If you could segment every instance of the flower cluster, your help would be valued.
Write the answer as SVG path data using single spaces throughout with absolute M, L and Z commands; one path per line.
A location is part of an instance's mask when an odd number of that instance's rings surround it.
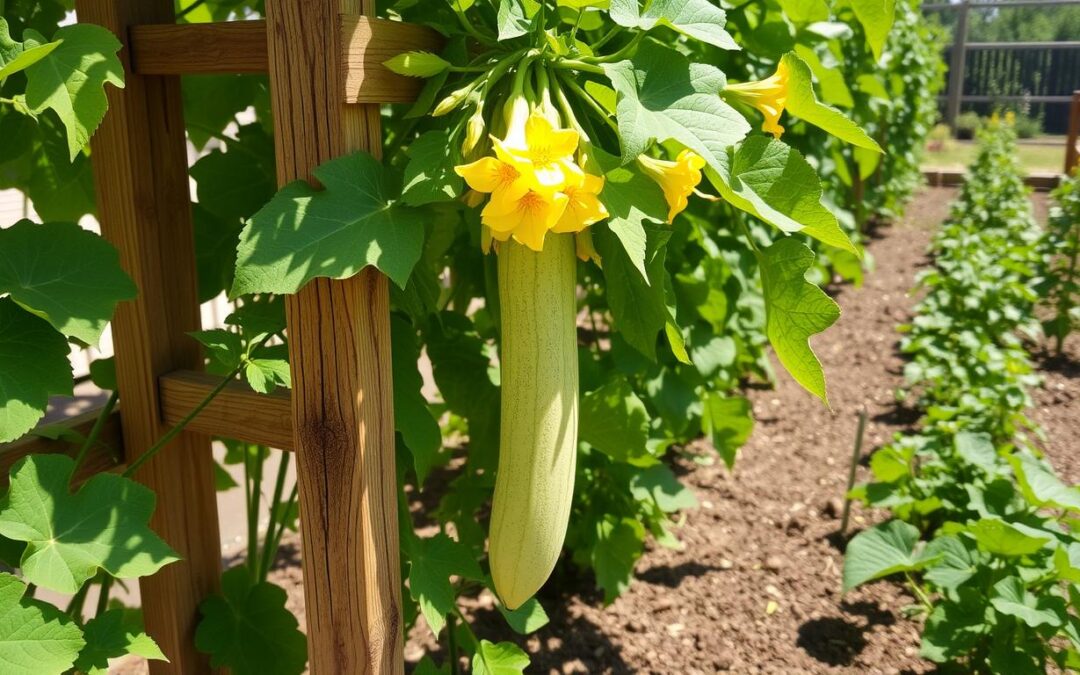
M 535 251 L 541 251 L 547 233 L 578 233 L 609 215 L 599 197 L 605 181 L 602 177 L 586 173 L 574 159 L 579 143 L 579 135 L 575 130 L 557 128 L 542 114 L 534 112 L 520 125 L 512 125 L 506 139 L 492 139 L 494 154 L 454 169 L 475 192 L 489 194 L 490 198 L 481 215 L 482 222 L 497 242 L 512 238 Z

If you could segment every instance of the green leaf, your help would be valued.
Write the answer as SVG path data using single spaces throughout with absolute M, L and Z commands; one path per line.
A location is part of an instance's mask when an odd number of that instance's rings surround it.
M 835 105 L 850 108 L 854 107 L 855 103 L 843 72 L 839 67 L 839 62 L 827 50 L 825 54 L 831 65 L 826 66 L 821 57 L 810 47 L 799 43 L 795 47 L 795 52 L 809 67 L 813 74 L 817 78 L 821 95 L 825 102 Z
M 105 473 L 95 475 L 73 494 L 68 490 L 75 461 L 64 455 L 29 455 L 12 466 L 9 491 L 0 501 L 0 535 L 28 543 L 21 562 L 24 578 L 31 583 L 62 593 L 74 593 L 101 569 L 121 580 L 151 575 L 164 566 L 179 559 L 176 553 L 146 525 L 155 507 L 155 494 L 144 486 L 115 474 Z
M 0 81 L 13 74 L 24 70 L 47 56 L 61 44 L 59 41 L 48 42 L 43 44 L 36 44 L 26 47 L 21 43 L 10 41 L 6 49 L 4 44 L 0 44 Z M 10 40 L 6 21 L 0 16 L 0 43 Z
M 184 118 L 189 140 L 201 151 L 214 136 L 221 133 L 232 123 L 236 121 L 236 116 L 249 107 L 261 89 L 265 91 L 269 87 L 265 77 L 255 77 L 249 74 L 226 74 L 222 75 L 191 75 L 182 78 L 182 91 L 184 107 Z
M 249 569 L 245 565 L 228 570 L 222 577 L 222 594 L 210 596 L 200 604 L 201 619 L 195 632 L 195 645 L 198 650 L 210 655 L 211 665 L 216 668 L 228 668 L 236 675 L 298 675 L 305 671 L 307 658 L 306 639 L 299 630 L 296 618 L 286 607 L 287 595 L 283 589 L 269 582 L 252 583 Z
M 25 70 L 27 81 L 25 96 L 27 105 L 38 114 L 48 108 L 54 110 L 67 129 L 68 149 L 72 161 L 81 152 L 102 120 L 108 107 L 104 87 L 107 83 L 122 88 L 124 84 L 123 66 L 116 55 L 122 44 L 109 30 L 96 25 L 83 23 L 59 27 L 52 40 L 61 44 Z
M 1027 589 L 1022 579 L 1016 576 L 1009 576 L 996 583 L 993 588 L 994 597 L 990 601 L 994 608 L 1002 614 L 1013 616 L 1035 629 L 1042 625 L 1057 627 L 1064 625 L 1067 616 L 1064 598 L 1044 593 L 1035 594 Z
M 272 393 L 278 386 L 286 388 L 291 388 L 291 378 L 289 362 L 284 359 L 262 358 L 252 358 L 246 364 L 244 374 L 247 381 L 254 391 L 264 394 Z
M 892 483 L 911 475 L 910 457 L 905 454 L 903 450 L 893 446 L 886 446 L 876 451 L 871 455 L 870 462 L 871 471 L 876 479 L 881 482 Z
M 714 447 L 724 461 L 729 470 L 733 467 L 739 449 L 746 443 L 753 431 L 754 423 L 751 404 L 745 397 L 737 396 L 730 397 L 712 391 L 703 400 L 702 426 L 704 433 L 710 437 Z
M 851 5 L 857 18 L 863 26 L 869 44 L 876 59 L 880 58 L 895 17 L 895 0 L 851 0 Z
M 518 634 L 525 635 L 533 633 L 549 623 L 549 617 L 537 599 L 533 597 L 516 609 L 511 611 L 501 604 L 498 605 L 499 610 L 511 628 Z
M 497 19 L 498 37 L 500 41 L 512 39 L 527 34 L 532 28 L 532 22 L 527 15 L 521 0 L 499 0 L 497 11 Z
M 1051 536 L 1034 529 L 1017 524 L 1010 523 L 996 518 L 983 518 L 969 528 L 975 537 L 980 549 L 992 554 L 1013 557 L 1033 554 L 1043 548 L 1045 544 L 1051 541 Z
M 391 318 L 391 345 L 395 428 L 401 435 L 413 458 L 418 484 L 421 488 L 431 469 L 438 464 L 438 456 L 443 443 L 439 426 L 422 392 L 423 381 L 417 366 L 420 354 L 415 332 L 411 324 L 395 313 Z
M 958 593 L 959 602 L 946 601 L 936 605 L 927 620 L 922 636 L 921 655 L 926 658 L 938 663 L 944 663 L 954 659 L 959 659 L 970 652 L 985 639 L 991 628 L 986 617 L 988 610 L 985 595 L 977 589 L 961 588 Z
M 794 23 L 810 23 L 828 20 L 830 14 L 828 4 L 823 0 L 780 0 L 780 5 L 786 16 Z
M 27 585 L 11 574 L 0 573 L 0 660 L 5 675 L 60 675 L 71 668 L 85 643 L 82 632 L 72 619 L 50 604 L 25 597 Z
M 818 287 L 806 281 L 805 274 L 814 261 L 814 254 L 806 245 L 793 239 L 785 237 L 760 253 L 762 283 L 767 311 L 766 333 L 780 361 L 797 382 L 827 403 L 825 379 L 820 363 L 808 343 L 809 336 L 821 332 L 833 324 L 840 315 L 840 307 Z
M 660 24 L 678 32 L 723 49 L 732 50 L 740 50 L 739 46 L 725 30 L 726 16 L 723 10 L 707 0 L 654 0 L 647 5 L 643 14 L 639 11 L 638 0 L 610 0 L 610 18 L 620 26 L 648 31 Z
M 1037 506 L 1080 511 L 1080 489 L 1068 486 L 1059 479 L 1047 464 L 1025 454 L 1014 454 L 1007 458 L 1014 471 L 1022 492 L 1027 500 Z
M 620 239 L 609 230 L 601 227 L 594 230 L 594 243 L 603 261 L 603 272 L 606 283 L 606 292 L 616 330 L 632 346 L 650 359 L 655 360 L 657 336 L 670 318 L 664 292 L 666 242 L 671 235 L 670 231 L 649 227 L 646 232 L 645 266 L 647 277 L 643 278 Z
M 619 518 L 606 514 L 596 525 L 597 540 L 591 554 L 591 562 L 598 584 L 604 592 L 605 603 L 610 603 L 628 587 L 633 575 L 634 566 L 642 551 L 646 532 L 640 522 L 631 518 Z
M 511 642 L 502 642 L 495 644 L 487 640 L 481 640 L 477 650 L 473 655 L 472 668 L 473 675 L 519 675 L 523 673 L 530 663 L 528 655 Z
M 900 520 L 892 520 L 859 533 L 849 543 L 845 552 L 843 574 L 843 587 L 844 593 L 864 583 L 901 572 L 917 571 L 934 559 L 918 550 L 919 532 L 917 528 Z
M 834 214 L 821 203 L 822 189 L 818 175 L 801 154 L 781 141 L 764 136 L 752 136 L 738 147 L 725 153 L 719 170 L 707 169 L 705 174 L 723 198 L 732 205 L 788 233 L 801 232 L 832 246 L 860 255 L 859 251 L 840 227 Z
M 69 347 L 65 339 L 47 323 L 23 310 L 8 298 L 0 298 L 0 363 L 4 364 L 0 372 L 0 442 L 12 441 L 29 431 L 44 415 L 50 395 L 71 395 L 73 390 L 71 365 L 68 360 Z
M 623 162 L 629 162 L 645 151 L 653 141 L 675 140 L 697 153 L 714 169 L 719 170 L 728 147 L 742 140 L 751 128 L 743 116 L 720 99 L 718 95 L 726 84 L 726 78 L 721 70 L 709 65 L 690 62 L 686 56 L 672 49 L 647 40 L 632 59 L 602 66 L 618 94 L 617 115 Z
M 189 170 L 197 185 L 196 195 L 199 205 L 221 220 L 228 226 L 235 222 L 248 219 L 273 197 L 276 187 L 273 140 L 258 124 L 250 124 L 239 128 L 237 140 L 229 142 L 225 147 L 227 151 L 213 150 L 201 157 Z
M 418 206 L 429 203 L 456 199 L 462 193 L 463 179 L 455 173 L 454 149 L 451 145 L 448 133 L 444 130 L 426 132 L 409 145 L 407 152 L 410 159 L 405 168 L 402 201 L 409 206 Z
M 314 175 L 326 189 L 317 192 L 305 181 L 296 181 L 283 188 L 245 225 L 238 249 L 236 277 L 232 291 L 233 297 L 250 293 L 294 293 L 315 277 L 348 278 L 372 264 L 404 289 L 413 267 L 420 257 L 424 238 L 423 215 L 421 211 L 390 202 L 381 164 L 367 153 L 357 153 L 331 160 L 315 169 Z
M 670 468 L 663 464 L 656 464 L 635 475 L 631 482 L 631 490 L 635 497 L 639 501 L 653 500 L 663 512 L 670 513 L 698 507 L 698 502 L 694 492 L 680 482 Z
M 881 147 L 854 122 L 838 110 L 819 101 L 814 91 L 810 67 L 794 52 L 789 52 L 782 57 L 781 63 L 787 67 L 788 74 L 787 97 L 784 108 L 791 114 L 855 146 L 882 153 Z
M 109 660 L 129 655 L 137 656 L 152 660 L 168 661 L 154 640 L 144 632 L 141 626 L 132 626 L 127 620 L 127 611 L 123 609 L 112 609 L 90 620 L 84 627 L 84 635 L 86 645 L 79 654 L 75 664 L 76 669 L 87 675 L 107 675 L 109 671 Z
M 617 237 L 627 255 L 644 280 L 648 283 L 648 273 L 645 266 L 647 245 L 646 223 L 662 224 L 666 222 L 667 208 L 663 194 L 658 184 L 641 172 L 637 164 L 620 165 L 620 159 L 593 147 L 592 154 L 605 178 L 601 198 L 610 215 L 607 221 L 608 229 Z
M 962 539 L 947 534 L 932 540 L 927 547 L 927 555 L 936 558 L 936 562 L 925 572 L 924 578 L 940 588 L 955 589 L 978 573 L 981 564 L 980 555 L 974 548 L 969 539 Z
M 220 328 L 206 330 L 189 332 L 188 334 L 202 345 L 208 353 L 211 361 L 211 371 L 220 374 L 226 374 L 237 368 L 244 356 L 244 350 L 240 333 Z
M 8 228 L 0 230 L 0 294 L 5 293 L 26 310 L 45 319 L 64 335 L 78 339 L 88 344 L 96 344 L 120 300 L 135 298 L 136 286 L 119 265 L 119 257 L 115 248 L 103 238 L 72 223 L 49 223 L 42 225 L 23 220 Z
M 653 459 L 646 447 L 649 433 L 650 417 L 644 404 L 624 377 L 616 377 L 598 389 L 587 393 L 581 397 L 579 439 L 588 443 L 616 461 L 633 463 Z
M 483 574 L 470 549 L 441 532 L 433 537 L 428 538 L 412 537 L 406 543 L 410 560 L 409 582 L 410 596 L 417 602 L 433 634 L 437 637 L 446 624 L 445 616 L 455 609 L 456 596 L 449 578 L 454 575 L 474 580 L 483 580 Z
M 998 472 L 998 456 L 991 437 L 985 433 L 959 432 L 954 438 L 954 448 L 958 455 L 970 464 L 981 469 L 991 476 Z
M 90 363 L 89 368 L 89 374 L 92 382 L 99 388 L 106 391 L 115 391 L 117 388 L 117 381 L 115 367 L 115 358 L 110 356 L 106 358 L 99 358 Z

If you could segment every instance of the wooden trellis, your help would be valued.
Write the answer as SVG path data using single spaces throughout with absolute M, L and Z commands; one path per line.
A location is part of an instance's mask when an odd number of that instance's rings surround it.
M 126 88 L 108 88 L 109 112 L 91 144 L 102 234 L 120 250 L 122 264 L 138 285 L 138 300 L 120 305 L 112 324 L 121 406 L 103 435 L 124 450 L 120 459 L 99 450 L 83 467 L 94 472 L 133 460 L 208 394 L 218 380 L 202 373 L 202 355 L 186 332 L 200 329 L 180 74 L 270 73 L 278 184 L 309 177 L 317 164 L 354 150 L 381 151 L 379 104 L 414 100 L 420 83 L 386 71 L 381 62 L 406 50 L 439 48 L 440 37 L 426 28 L 371 18 L 373 0 L 266 0 L 266 20 L 194 25 L 175 25 L 173 0 L 76 0 L 77 20 L 103 25 L 122 39 Z M 317 280 L 286 300 L 293 392 L 262 397 L 237 381 L 228 387 L 176 440 L 135 476 L 158 494 L 158 506 L 150 526 L 183 555 L 183 560 L 140 582 L 146 626 L 172 662 L 151 662 L 151 672 L 190 675 L 212 672 L 206 657 L 193 648 L 198 603 L 218 587 L 222 565 L 209 436 L 221 435 L 297 452 L 305 599 L 311 673 L 352 675 L 403 671 L 388 295 L 385 277 L 370 269 L 347 281 Z M 0 461 L 5 468 L 27 453 L 51 449 L 48 441 L 32 439 L 5 448 Z M 88 415 L 71 423 L 88 427 Z

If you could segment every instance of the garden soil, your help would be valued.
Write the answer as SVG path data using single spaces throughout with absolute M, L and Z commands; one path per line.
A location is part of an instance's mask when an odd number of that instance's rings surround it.
M 539 596 L 552 621 L 535 635 L 525 638 L 511 634 L 487 594 L 468 600 L 465 609 L 480 636 L 493 641 L 508 639 L 522 642 L 532 658 L 531 673 L 644 673 L 693 675 L 697 673 L 926 673 L 933 667 L 918 657 L 919 622 L 904 616 L 913 599 L 899 583 L 883 582 L 843 595 L 840 590 L 843 538 L 838 532 L 859 410 L 868 414 L 860 479 L 866 477 L 866 456 L 894 434 L 916 425 L 918 414 L 897 402 L 904 360 L 897 352 L 896 325 L 907 320 L 917 298 L 911 296 L 915 275 L 929 264 L 925 249 L 956 191 L 939 187 L 920 192 L 901 221 L 876 232 L 868 248 L 877 266 L 861 288 L 845 285 L 829 289 L 844 310 L 838 324 L 811 342 L 827 373 L 830 407 L 823 406 L 778 368 L 776 388 L 750 387 L 757 427 L 730 473 L 719 462 L 707 467 L 688 458 L 675 460 L 676 470 L 697 495 L 700 507 L 689 512 L 677 534 L 686 546 L 680 551 L 651 546 L 638 562 L 630 589 L 607 607 L 590 577 L 563 566 Z M 1080 431 L 1080 339 L 1069 343 L 1066 358 L 1038 357 L 1046 383 L 1034 392 L 1034 418 L 1047 430 L 1047 455 L 1071 482 L 1080 482 L 1080 459 L 1076 452 Z M 296 540 L 290 541 L 271 579 L 287 588 L 290 607 L 303 622 L 303 598 Z M 406 643 L 406 659 L 413 665 L 426 650 L 438 661 L 445 657 L 421 619 Z M 854 507 L 847 537 L 881 516 Z M 1045 219 L 1045 195 L 1034 195 L 1039 219 Z M 710 455 L 704 441 L 687 454 Z

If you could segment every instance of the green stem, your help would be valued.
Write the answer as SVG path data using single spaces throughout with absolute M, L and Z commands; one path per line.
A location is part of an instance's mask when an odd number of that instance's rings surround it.
M 606 44 L 623 30 L 621 26 L 613 26 L 606 34 L 596 41 L 591 44 L 591 47 L 594 53 Z
M 206 4 L 206 0 L 196 0 L 196 1 L 181 11 L 176 14 L 176 19 L 180 19 L 185 17 L 191 13 L 195 10 Z
M 121 475 L 126 478 L 130 478 L 147 462 L 174 439 L 188 424 L 204 410 L 245 367 L 247 361 L 243 361 L 219 382 L 217 386 L 190 412 L 167 432 L 152 446 L 135 460 Z
M 597 115 L 614 131 L 618 134 L 618 126 L 616 122 L 612 120 L 609 113 L 585 90 L 570 77 L 560 71 L 559 78 L 563 85 L 572 91 Z
M 89 434 L 85 440 L 76 457 L 74 467 L 72 471 L 72 479 L 82 464 L 91 449 L 97 442 L 104 427 L 105 423 L 112 413 L 118 401 L 118 392 L 112 391 L 105 405 L 101 410 Z
M 558 81 L 557 77 L 550 78 L 551 88 L 554 93 L 557 105 L 562 112 L 568 124 L 577 131 L 582 141 L 588 143 L 590 138 L 577 119 L 570 103 Z
M 89 580 L 84 583 L 72 597 L 65 611 L 65 613 L 79 624 L 82 625 L 82 613 L 88 592 L 92 582 Z
M 285 518 L 293 509 L 298 497 L 298 484 L 294 483 L 292 490 L 288 499 L 286 500 L 284 508 L 279 512 L 279 520 L 276 531 L 272 539 L 273 543 L 271 547 L 272 554 L 266 567 L 266 574 L 268 574 L 280 548 L 280 544 L 287 526 Z
M 905 578 L 911 590 L 923 606 L 928 615 L 933 611 L 933 605 L 923 589 L 917 584 L 911 574 L 905 571 Z
M 258 526 L 261 497 L 262 470 L 265 460 L 265 447 L 257 445 L 249 445 L 245 456 L 246 482 L 250 483 L 249 499 L 247 512 L 248 520 L 248 565 L 251 572 L 253 584 L 259 582 L 258 574 L 261 567 L 259 563 Z M 255 449 L 254 455 L 249 451 Z
M 645 36 L 645 31 L 638 31 L 628 43 L 618 50 L 608 55 L 597 57 L 583 57 L 583 59 L 591 63 L 608 63 L 621 60 L 634 52 Z
M 492 36 L 486 35 L 480 32 L 471 21 L 468 17 L 465 11 L 461 6 L 460 0 L 456 0 L 453 5 L 453 9 L 463 29 L 470 35 L 481 42 L 489 44 L 492 42 Z
M 584 12 L 584 8 L 579 8 L 578 13 L 572 28 L 568 41 L 571 46 L 575 43 L 577 33 L 579 29 Z
M 455 630 L 456 622 L 456 616 L 452 611 L 447 618 L 447 629 L 448 649 L 451 675 L 458 675 L 459 671 Z
M 755 254 L 760 257 L 761 252 L 750 231 L 744 219 L 740 217 L 735 216 L 746 239 Z
M 601 66 L 579 60 L 569 59 L 559 59 L 553 63 L 560 69 L 572 69 L 597 74 L 604 74 L 605 72 Z
M 278 520 L 281 516 L 281 501 L 284 489 L 284 485 L 291 456 L 286 452 L 282 452 L 277 474 L 274 491 L 270 508 L 270 514 L 267 532 L 264 542 L 264 547 L 260 570 L 259 580 L 265 580 L 276 554 L 274 546 L 274 533 L 276 532 Z
M 94 617 L 100 617 L 107 609 L 111 588 L 114 580 L 111 575 L 105 574 L 99 588 L 99 594 L 96 605 Z

